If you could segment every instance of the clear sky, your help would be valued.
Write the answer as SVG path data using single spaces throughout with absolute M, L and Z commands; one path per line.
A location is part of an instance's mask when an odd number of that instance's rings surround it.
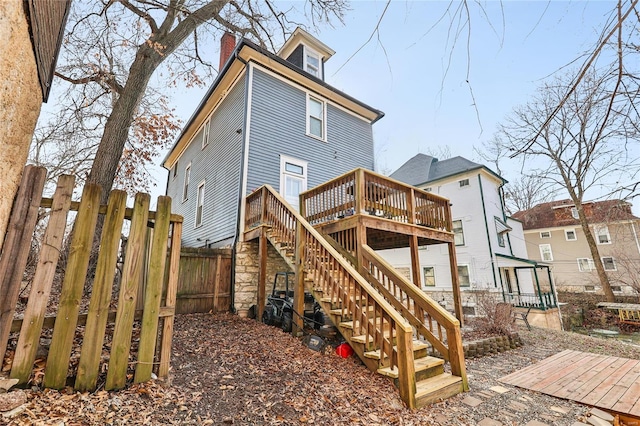
M 375 148 L 377 168 L 383 172 L 392 172 L 417 153 L 429 153 L 447 145 L 452 154 L 479 161 L 472 149 L 492 137 L 496 127 L 514 107 L 527 101 L 541 81 L 592 48 L 615 5 L 614 1 L 508 1 L 469 2 L 471 32 L 468 38 L 467 27 L 461 28 L 456 10 L 461 3 L 444 1 L 392 1 L 371 41 L 367 42 L 387 4 L 385 0 L 351 1 L 351 10 L 345 17 L 345 25 L 325 26 L 314 32 L 315 36 L 337 52 L 325 65 L 325 79 L 328 83 L 375 108 L 385 111 L 386 116 L 374 125 Z M 207 89 L 201 89 L 174 96 L 175 105 L 183 121 L 187 121 Z M 505 179 L 514 179 L 520 169 L 515 165 L 506 168 Z M 163 192 L 166 176 L 164 171 L 158 183 L 158 191 Z

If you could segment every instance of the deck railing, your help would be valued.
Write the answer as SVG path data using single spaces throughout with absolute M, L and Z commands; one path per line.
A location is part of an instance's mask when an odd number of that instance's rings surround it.
M 321 288 L 323 300 L 331 300 L 332 304 L 340 305 L 344 314 L 353 319 L 353 336 L 364 336 L 365 346 L 380 350 L 381 359 L 387 359 L 390 367 L 397 367 L 399 371 L 400 390 L 402 398 L 411 406 L 407 399 L 415 398 L 415 384 L 413 374 L 413 353 L 410 349 L 412 337 L 412 328 L 404 318 L 338 252 L 326 239 L 297 212 L 292 209 L 281 196 L 269 186 L 265 185 L 247 197 L 246 208 L 245 231 L 265 224 L 281 244 L 294 251 L 302 258 L 296 260 L 313 279 L 315 288 Z M 399 357 L 399 349 L 403 355 Z
M 401 312 L 413 327 L 417 338 L 425 338 L 443 358 L 450 362 L 452 374 L 463 378 L 464 389 L 468 389 L 459 321 L 435 301 L 423 293 L 421 289 L 396 272 L 397 271 L 367 245 L 362 245 L 362 273 L 376 288 L 394 308 Z
M 331 221 L 355 214 L 367 214 L 409 224 L 414 224 L 440 230 L 452 231 L 452 225 L 448 199 L 394 180 L 365 169 L 357 169 L 301 194 L 302 212 L 305 218 L 313 225 Z
M 534 293 L 504 293 L 505 302 L 510 303 L 517 307 L 524 307 L 544 310 L 558 307 L 552 292 L 543 292 L 538 294 Z

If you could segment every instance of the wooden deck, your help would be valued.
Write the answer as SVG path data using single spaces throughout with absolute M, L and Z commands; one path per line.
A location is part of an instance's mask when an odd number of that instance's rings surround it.
M 619 414 L 636 418 L 640 418 L 640 360 L 633 360 L 624 358 L 586 353 L 577 351 L 566 350 L 533 365 L 499 379 L 501 382 L 550 395 L 556 397 L 571 400 Z

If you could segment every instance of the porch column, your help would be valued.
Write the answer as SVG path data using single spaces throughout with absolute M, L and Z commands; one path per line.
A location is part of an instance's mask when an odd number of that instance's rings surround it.
M 450 262 L 451 277 L 452 279 L 452 289 L 453 293 L 455 314 L 457 319 L 459 320 L 461 327 L 463 324 L 463 313 L 461 301 L 460 288 L 459 278 L 457 266 L 457 261 L 455 247 L 455 241 L 447 242 Z
M 550 285 L 550 289 L 554 306 L 558 307 L 558 301 L 556 297 L 556 292 L 552 277 L 550 270 L 551 269 L 547 266 L 546 268 Z
M 541 307 L 544 311 L 545 305 L 545 304 L 542 297 L 542 294 L 539 282 L 539 280 L 537 272 L 537 268 L 534 268 L 534 274 L 538 296 L 538 297 L 540 301 Z
M 266 300 L 266 287 L 267 265 L 267 246 L 268 242 L 266 234 L 266 229 L 263 225 L 260 232 L 258 254 L 259 261 L 258 284 L 257 307 L 257 320 L 261 322 Z

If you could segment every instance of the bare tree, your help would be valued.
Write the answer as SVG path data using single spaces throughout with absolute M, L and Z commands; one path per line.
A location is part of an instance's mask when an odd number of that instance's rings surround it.
M 632 122 L 639 119 L 634 105 L 611 86 L 616 84 L 617 78 L 610 79 L 611 73 L 603 73 L 602 77 L 591 71 L 581 81 L 566 99 L 565 95 L 573 83 L 569 77 L 560 77 L 542 85 L 534 99 L 527 104 L 516 109 L 500 131 L 500 138 L 503 148 L 516 153 L 522 161 L 523 168 L 532 174 L 545 176 L 550 183 L 566 190 L 570 198 L 577 208 L 579 219 L 592 255 L 599 279 L 607 300 L 614 301 L 614 296 L 598 252 L 597 246 L 582 205 L 588 191 L 624 176 L 628 166 L 636 160 L 628 157 L 625 147 L 630 143 L 637 143 L 638 135 L 635 131 Z M 556 110 L 557 105 L 561 102 L 562 107 Z
M 173 86 L 180 80 L 188 85 L 204 84 L 202 73 L 213 72 L 202 50 L 225 31 L 248 37 L 262 45 L 272 47 L 298 25 L 294 20 L 305 17 L 313 23 L 325 22 L 333 18 L 341 19 L 346 8 L 345 0 L 307 0 L 302 11 L 283 4 L 287 9 L 279 9 L 279 4 L 266 0 L 152 0 L 102 0 L 97 2 L 74 2 L 56 75 L 68 84 L 65 106 L 86 128 L 95 129 L 92 140 L 97 140 L 95 155 L 86 181 L 102 185 L 104 202 L 117 176 L 128 178 L 131 185 L 144 184 L 144 179 L 136 175 L 136 171 L 149 162 L 158 145 L 162 146 L 172 139 L 178 125 L 159 88 Z
M 547 180 L 544 175 L 532 174 L 523 174 L 515 180 L 506 184 L 503 188 L 503 194 L 507 213 L 511 215 L 519 211 L 528 210 L 539 204 L 548 202 L 553 200 L 558 190 L 554 183 Z

